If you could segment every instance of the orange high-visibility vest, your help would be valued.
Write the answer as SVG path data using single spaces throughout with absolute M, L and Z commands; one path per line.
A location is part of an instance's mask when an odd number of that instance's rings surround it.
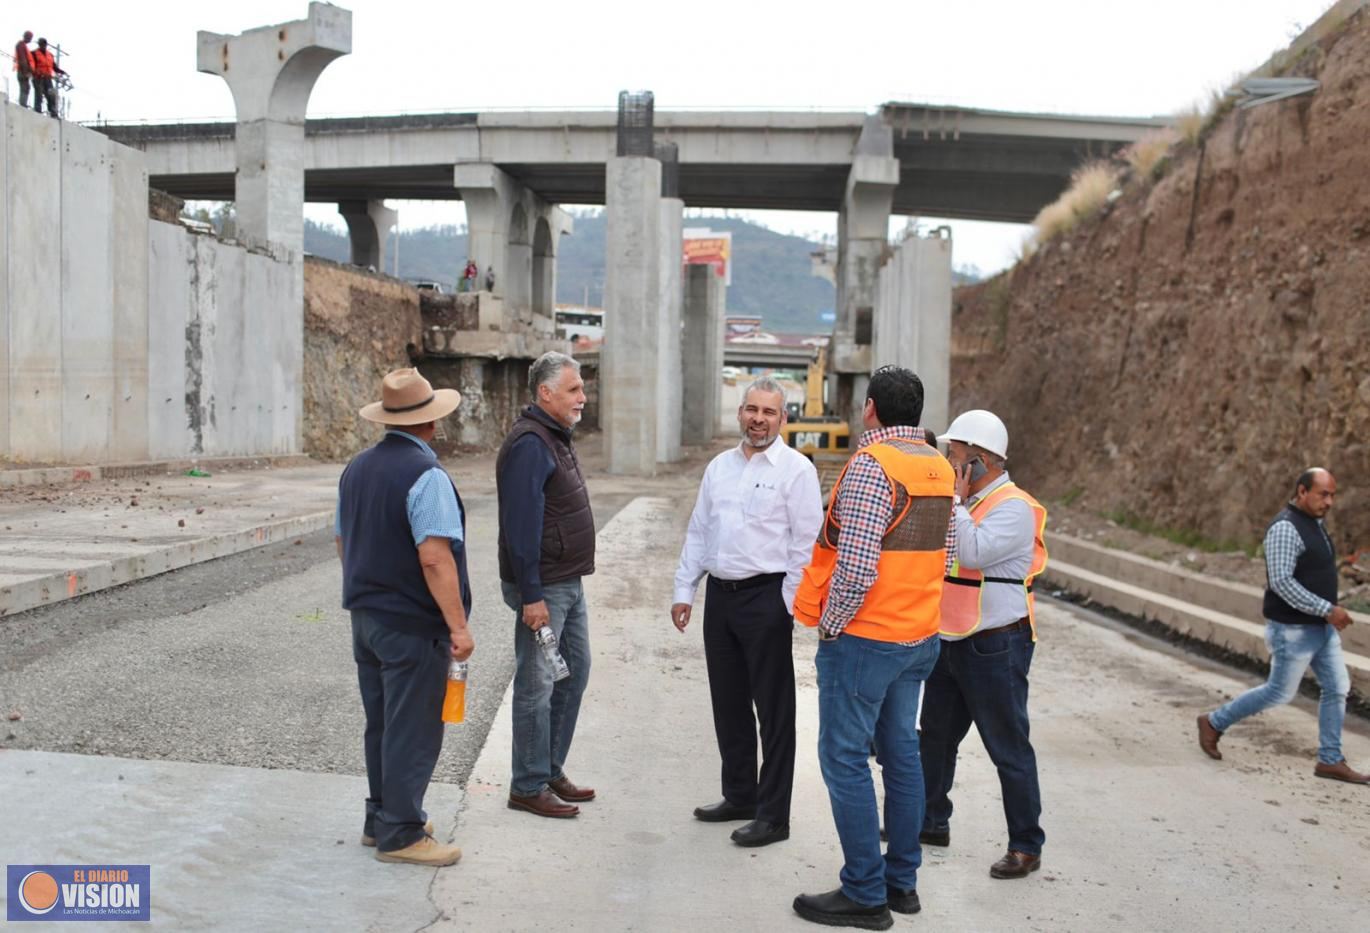
M 863 448 L 856 453 L 871 455 L 881 467 L 892 488 L 893 515 L 883 537 L 876 581 L 868 591 L 861 607 L 843 632 L 878 641 L 902 643 L 917 641 L 938 634 L 939 610 L 945 570 L 945 541 L 954 490 L 954 474 L 948 461 L 933 447 L 924 442 L 895 437 Z M 841 528 L 830 507 L 809 564 L 805 569 L 794 601 L 794 617 L 806 626 L 817 626 L 827 602 Z M 836 502 L 846 474 L 845 468 L 833 490 L 831 502 Z
M 13 64 L 13 70 L 27 76 L 33 69 L 32 58 L 31 53 L 26 43 L 21 40 L 16 46 Z
M 941 634 L 963 636 L 978 630 L 982 620 L 981 603 L 985 585 L 1015 586 L 1025 589 L 1027 614 L 1032 630 L 1032 638 L 1036 641 L 1034 582 L 1045 568 L 1049 556 L 1043 539 L 1048 512 L 1037 500 L 1011 482 L 1002 485 L 980 500 L 969 511 L 977 527 L 999 504 L 1012 500 L 1024 501 L 1031 510 L 1034 520 L 1034 551 L 1028 575 L 1023 579 L 985 577 L 981 571 L 964 567 L 954 561 L 943 591 L 941 605 Z
M 52 53 L 41 49 L 36 49 L 31 52 L 31 59 L 34 76 L 38 78 L 52 78 L 55 74 L 55 62 Z

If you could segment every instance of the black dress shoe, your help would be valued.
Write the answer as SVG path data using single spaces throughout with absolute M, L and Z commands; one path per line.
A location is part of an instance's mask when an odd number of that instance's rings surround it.
M 894 887 L 887 885 L 887 901 L 889 910 L 903 914 L 917 914 L 921 909 L 921 904 L 916 889 L 910 889 L 906 891 L 902 891 Z
M 948 847 L 950 843 L 950 838 L 949 829 L 942 830 L 922 830 L 919 835 L 919 840 L 922 845 L 938 847 Z
M 696 819 L 707 822 L 718 822 L 755 819 L 755 806 L 742 806 L 733 804 L 725 799 L 715 804 L 695 808 L 693 814 Z
M 755 820 L 733 831 L 731 838 L 737 845 L 745 847 L 759 847 L 788 839 L 790 835 L 788 824 L 774 824 L 760 820 Z
M 815 923 L 832 926 L 850 926 L 864 929 L 887 930 L 894 924 L 888 905 L 866 906 L 858 904 L 846 896 L 840 889 L 816 895 L 801 894 L 794 899 L 793 908 L 802 918 Z

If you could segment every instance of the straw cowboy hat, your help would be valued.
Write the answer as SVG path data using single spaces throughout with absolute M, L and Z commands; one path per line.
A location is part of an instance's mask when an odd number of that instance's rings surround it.
M 412 367 L 389 372 L 382 380 L 382 400 L 367 405 L 359 411 L 362 418 L 377 423 L 400 426 L 423 424 L 440 419 L 453 412 L 460 405 L 461 397 L 457 390 L 445 388 L 434 390 L 429 382 Z

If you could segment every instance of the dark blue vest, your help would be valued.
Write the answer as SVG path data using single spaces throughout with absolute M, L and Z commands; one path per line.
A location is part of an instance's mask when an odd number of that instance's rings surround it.
M 1308 591 L 1336 605 L 1338 600 L 1338 575 L 1335 550 L 1315 518 L 1291 505 L 1280 512 L 1272 523 L 1284 520 L 1290 521 L 1299 533 L 1305 548 L 1296 561 L 1293 577 Z M 1289 624 L 1323 624 L 1327 620 L 1298 611 L 1267 586 L 1262 607 L 1265 617 L 1272 621 Z
M 343 543 L 343 607 L 373 613 L 382 624 L 423 637 L 446 638 L 449 632 L 440 610 L 428 589 L 408 519 L 407 500 L 410 489 L 425 471 L 439 464 L 433 455 L 407 438 L 387 434 L 378 444 L 354 457 L 342 474 L 339 489 L 339 519 Z M 452 549 L 460 579 L 461 600 L 468 618 L 472 604 L 464 542 L 453 542 Z M 459 494 L 457 500 L 465 538 L 465 512 Z

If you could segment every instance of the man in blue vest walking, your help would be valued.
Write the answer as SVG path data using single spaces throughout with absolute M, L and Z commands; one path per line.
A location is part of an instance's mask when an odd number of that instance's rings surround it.
M 1353 770 L 1342 755 L 1341 736 L 1350 681 L 1342 650 L 1340 632 L 1353 622 L 1348 612 L 1338 604 L 1338 574 L 1335 550 L 1323 524 L 1332 506 L 1336 490 L 1335 478 L 1326 469 L 1311 468 L 1298 477 L 1292 501 L 1271 522 L 1264 541 L 1268 580 L 1262 611 L 1267 620 L 1266 641 L 1271 654 L 1271 669 L 1267 683 L 1246 692 L 1215 711 L 1198 717 L 1198 739 L 1201 749 L 1214 760 L 1223 758 L 1217 743 L 1225 731 L 1240 720 L 1293 699 L 1306 668 L 1312 666 L 1321 689 L 1319 709 L 1319 748 L 1314 774 L 1319 777 L 1359 784 L 1370 784 L 1370 776 Z
M 435 389 L 414 369 L 399 369 L 383 377 L 382 400 L 361 408 L 362 418 L 387 426 L 383 439 L 351 460 L 341 476 L 335 535 L 343 570 L 343 606 L 351 612 L 354 654 L 366 720 L 364 742 L 369 789 L 361 842 L 376 847 L 377 860 L 434 866 L 454 865 L 462 850 L 436 841 L 422 803 L 440 752 L 444 728 L 441 716 L 449 661 L 468 659 L 475 647 L 467 624 L 472 599 L 466 568 L 464 510 L 454 484 L 430 447 L 439 420 L 457 409 L 461 396 L 453 389 Z

